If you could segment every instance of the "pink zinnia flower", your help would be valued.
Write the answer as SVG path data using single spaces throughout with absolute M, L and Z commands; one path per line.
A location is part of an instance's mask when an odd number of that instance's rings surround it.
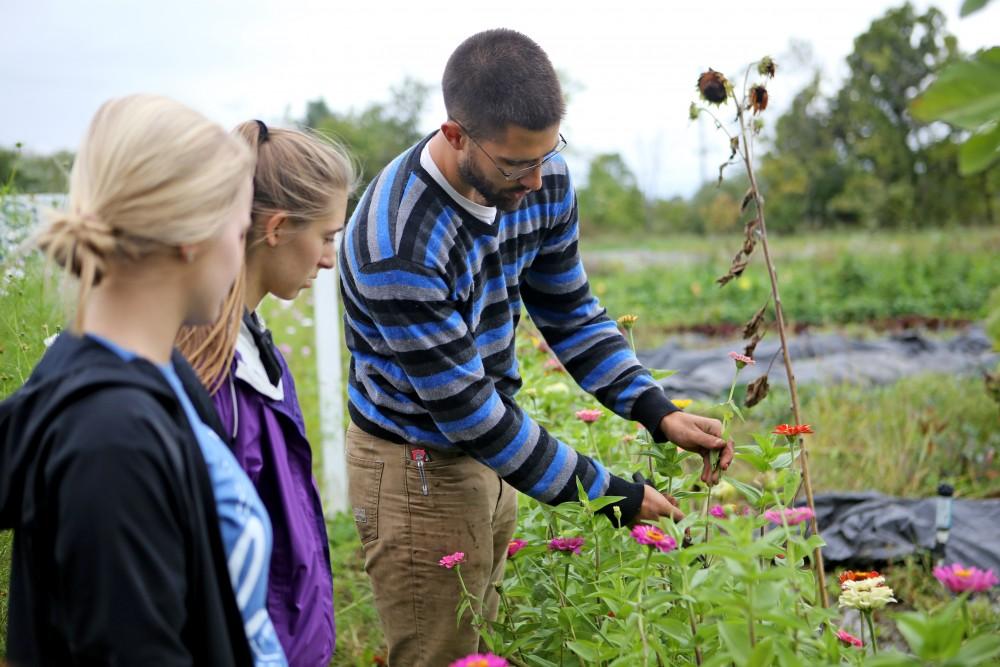
M 851 645 L 859 648 L 863 646 L 862 640 L 852 635 L 844 629 L 840 629 L 836 634 L 837 638 L 846 645 Z
M 661 552 L 666 553 L 676 548 L 676 542 L 672 537 L 668 536 L 658 527 L 644 524 L 638 524 L 631 530 L 631 535 L 638 543 L 659 549 Z
M 507 552 L 508 558 L 512 558 L 517 552 L 524 548 L 527 544 L 526 540 L 520 539 L 514 539 L 509 542 L 508 548 Z
M 991 569 L 983 570 L 973 567 L 965 567 L 957 563 L 951 565 L 935 567 L 932 574 L 953 593 L 960 593 L 968 591 L 975 592 L 982 592 L 998 584 L 998 578 Z
M 736 362 L 738 368 L 741 368 L 746 365 L 751 365 L 755 364 L 755 360 L 748 356 L 734 351 L 728 352 L 728 356 Z
M 784 514 L 784 523 L 791 525 L 796 525 L 805 521 L 810 520 L 814 517 L 813 511 L 807 507 L 800 507 L 798 508 L 787 508 L 782 511 L 776 510 L 769 510 L 764 513 L 765 518 L 778 525 L 783 525 L 782 516 Z
M 439 560 L 439 564 L 447 569 L 451 569 L 457 565 L 465 562 L 465 553 L 460 551 L 444 556 Z
M 486 654 L 473 654 L 452 662 L 448 667 L 508 667 L 509 663 L 506 659 L 491 653 Z
M 727 516 L 724 508 L 720 505 L 716 505 L 709 509 L 709 514 L 714 517 L 719 518 L 724 518 Z
M 584 409 L 576 412 L 575 414 L 577 418 L 585 423 L 590 424 L 596 422 L 602 415 L 601 411 L 596 409 Z
M 584 542 L 584 538 L 580 537 L 575 537 L 571 538 L 555 538 L 550 541 L 548 546 L 549 550 L 554 551 L 572 552 L 574 554 L 579 555 L 581 552 L 581 548 Z

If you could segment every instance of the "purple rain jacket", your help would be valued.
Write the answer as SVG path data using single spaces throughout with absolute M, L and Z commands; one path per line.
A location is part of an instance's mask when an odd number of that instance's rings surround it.
M 241 327 L 231 372 L 212 399 L 226 431 L 235 457 L 251 479 L 268 511 L 273 526 L 274 542 L 268 582 L 268 611 L 291 667 L 327 667 L 334 653 L 335 637 L 332 576 L 327 535 L 318 488 L 312 473 L 312 454 L 291 374 L 279 351 L 267 340 L 281 369 L 276 387 L 269 379 L 253 337 L 245 322 Z

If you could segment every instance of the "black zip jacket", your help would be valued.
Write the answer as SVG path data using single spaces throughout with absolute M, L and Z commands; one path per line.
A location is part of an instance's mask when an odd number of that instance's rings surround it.
M 231 586 L 208 469 L 182 408 L 161 372 L 145 359 L 126 362 L 94 340 L 63 333 L 48 350 L 25 385 L 0 405 L 0 528 L 14 530 L 7 650 L 12 665 L 208 665 L 221 667 L 253 664 L 242 621 Z M 174 366 L 204 422 L 222 431 L 210 400 L 187 363 L 175 351 Z

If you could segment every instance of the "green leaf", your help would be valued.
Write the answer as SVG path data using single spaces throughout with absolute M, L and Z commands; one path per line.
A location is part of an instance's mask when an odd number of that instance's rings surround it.
M 727 477 L 727 481 L 735 487 L 748 501 L 752 505 L 756 506 L 762 496 L 762 492 L 755 487 L 731 477 Z
M 990 0 L 964 0 L 961 6 L 960 13 L 960 17 L 965 17 L 983 8 Z
M 773 664 L 774 649 L 773 642 L 764 640 L 758 643 L 754 648 L 750 655 L 748 662 L 748 667 L 768 667 Z
M 623 500 L 624 496 L 602 496 L 588 503 L 591 510 L 596 512 L 607 506 Z
M 744 453 L 739 456 L 740 460 L 748 462 L 756 469 L 761 472 L 766 472 L 771 469 L 771 465 L 768 461 L 768 459 L 761 455 L 748 453 Z
M 1000 637 L 993 635 L 981 635 L 966 642 L 956 656 L 948 664 L 957 667 L 973 666 L 981 664 L 1000 655 Z
M 718 627 L 719 635 L 728 650 L 730 659 L 739 667 L 746 667 L 748 661 L 747 657 L 750 651 L 750 646 L 747 625 L 741 622 L 719 622 Z
M 657 628 L 680 645 L 684 646 L 691 641 L 692 637 L 690 627 L 678 620 L 673 618 L 665 618 L 657 622 Z
M 590 663 L 596 663 L 600 661 L 600 653 L 595 643 L 583 640 L 567 642 L 567 645 L 572 651 Z
M 911 111 L 916 118 L 925 121 L 941 120 L 966 130 L 974 131 L 987 123 L 1000 118 L 1000 46 L 977 54 L 970 59 L 957 62 L 945 67 L 926 91 L 911 104 Z
M 990 129 L 983 130 L 972 135 L 961 145 L 959 152 L 959 172 L 965 177 L 983 171 L 1000 158 L 1000 121 Z
M 648 369 L 654 379 L 658 381 L 669 377 L 677 373 L 677 370 L 657 369 Z

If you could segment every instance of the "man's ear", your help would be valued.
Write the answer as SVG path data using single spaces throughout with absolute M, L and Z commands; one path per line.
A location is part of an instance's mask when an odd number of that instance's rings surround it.
M 288 214 L 282 211 L 274 214 L 264 223 L 263 236 L 266 244 L 270 247 L 276 247 L 279 243 L 280 237 L 284 232 L 286 224 L 288 220 Z
M 441 125 L 440 129 L 442 134 L 454 150 L 461 150 L 464 148 L 465 134 L 456 121 L 449 119 Z

